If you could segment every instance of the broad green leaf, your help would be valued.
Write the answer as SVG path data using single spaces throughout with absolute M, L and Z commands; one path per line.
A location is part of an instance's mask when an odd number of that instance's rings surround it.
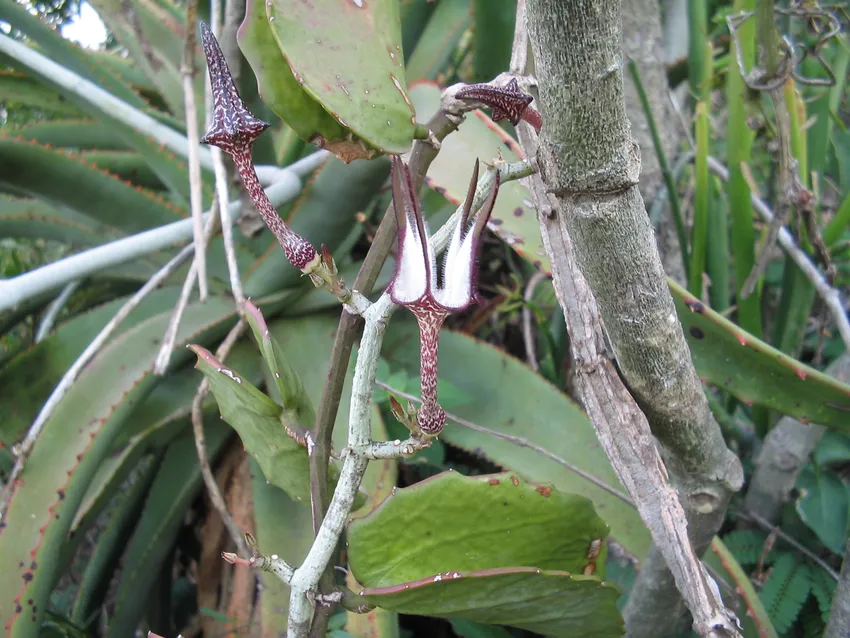
M 185 519 L 186 512 L 203 484 L 193 436 L 187 435 L 173 443 L 166 452 L 146 500 L 144 509 L 137 521 L 135 531 L 123 559 L 119 582 L 115 594 L 115 607 L 110 619 L 107 638 L 122 638 L 133 635 L 145 611 L 148 597 L 164 562 L 171 555 L 174 541 Z M 205 422 L 205 434 L 208 458 L 212 464 L 233 432 L 216 418 Z
M 488 625 L 467 620 L 451 619 L 452 630 L 462 638 L 512 638 L 512 635 L 508 631 L 501 627 Z
M 11 496 L 0 534 L 0 598 L 0 615 L 8 619 L 8 638 L 19 638 L 32 635 L 32 628 L 38 626 L 55 580 L 61 546 L 84 495 L 101 462 L 111 451 L 114 440 L 136 407 L 162 379 L 151 374 L 158 344 L 170 319 L 170 311 L 150 318 L 128 330 L 108 344 L 88 366 L 65 395 L 53 415 L 45 424 Z M 234 318 L 233 300 L 212 296 L 205 304 L 189 304 L 177 335 L 177 346 L 173 354 L 173 365 L 178 366 L 190 354 L 182 346 L 189 340 L 202 342 L 222 336 Z
M 256 460 L 266 478 L 271 484 L 281 488 L 297 501 L 310 502 L 309 460 L 306 447 L 292 438 L 282 422 L 283 408 L 258 389 L 238 372 L 222 364 L 208 350 L 194 344 L 191 348 L 198 356 L 197 367 L 208 379 L 223 419 L 237 431 L 247 452 Z
M 593 476 L 616 491 L 625 493 L 598 442 L 593 428 L 583 411 L 565 395 L 519 361 L 488 344 L 459 333 L 442 330 L 440 338 L 440 378 L 448 380 L 469 396 L 470 401 L 453 409 L 453 414 L 500 434 L 520 437 Z M 446 442 L 482 456 L 535 482 L 549 482 L 557 489 L 587 497 L 594 503 L 616 539 L 631 553 L 642 558 L 649 549 L 650 537 L 638 514 L 633 507 L 557 462 L 528 447 L 466 428 L 450 421 L 440 438 Z M 398 316 L 388 327 L 383 355 L 396 367 L 406 370 L 410 376 L 418 377 L 419 369 L 418 331 L 414 322 L 402 322 Z M 529 406 L 534 406 L 533 418 L 529 411 Z
M 372 0 L 365 2 L 322 0 L 306 3 L 290 0 L 272 0 L 265 5 L 270 29 L 294 76 L 302 88 L 354 136 L 338 140 L 314 139 L 309 141 L 328 148 L 344 161 L 375 156 L 376 152 L 401 153 L 407 151 L 412 141 L 415 124 L 414 111 L 407 94 L 401 40 L 398 4 L 393 0 Z
M 494 624 L 508 624 L 553 636 L 622 636 L 622 622 L 616 609 L 617 589 L 594 577 L 572 575 L 603 570 L 607 529 L 588 499 L 522 481 L 513 473 L 472 477 L 448 472 L 395 492 L 374 512 L 348 524 L 349 562 L 354 577 L 366 587 L 360 595 L 373 604 L 406 613 L 454 617 Z
M 474 82 L 487 82 L 509 68 L 513 43 L 516 12 L 516 0 L 511 0 L 497 3 L 487 2 L 487 0 L 473 0 L 473 6 L 475 22 L 474 43 Z
M 842 463 L 850 461 L 850 436 L 836 432 L 826 431 L 813 454 L 813 460 L 819 466 L 823 466 L 835 463 Z
M 396 490 L 372 513 L 348 524 L 349 562 L 355 578 L 367 587 L 386 587 L 433 576 L 442 572 L 524 566 L 581 573 L 590 566 L 594 573 L 603 569 L 605 552 L 604 543 L 608 530 L 588 499 L 522 480 L 514 473 L 469 477 L 450 470 L 409 487 Z M 598 557 L 588 558 L 595 546 Z
M 269 24 L 265 0 L 248 0 L 246 8 L 246 14 L 237 36 L 239 45 L 256 76 L 260 97 L 286 124 L 302 140 L 312 141 L 317 135 L 326 140 L 342 140 L 346 133 L 344 127 L 335 119 L 312 97 L 304 90 L 293 74 L 286 59 L 281 53 Z
M 444 0 L 438 3 L 407 62 L 406 71 L 409 84 L 424 80 L 437 80 L 446 69 L 453 56 L 463 35 L 472 24 L 472 8 L 469 0 Z M 426 115 L 417 113 L 417 121 L 424 123 L 428 121 L 434 112 Z
M 584 636 L 596 638 L 618 637 L 624 635 L 624 627 L 615 603 L 619 593 L 616 588 L 593 577 L 572 575 L 566 572 L 523 568 L 505 568 L 501 569 L 447 573 L 436 583 L 434 577 L 384 589 L 370 588 L 363 590 L 363 600 L 403 613 L 472 620 L 485 623 L 510 625 L 556 638 L 580 638 Z
M 843 554 L 850 522 L 850 490 L 835 473 L 828 469 L 817 469 L 807 465 L 800 473 L 797 480 L 797 487 L 800 492 L 796 507 L 801 518 L 815 533 L 824 545 L 839 555 Z

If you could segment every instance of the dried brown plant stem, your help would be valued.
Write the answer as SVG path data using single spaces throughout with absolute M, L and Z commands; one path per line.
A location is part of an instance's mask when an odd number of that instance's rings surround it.
M 623 93 L 620 2 L 583 0 L 564 3 L 553 0 L 527 0 L 527 21 L 540 92 L 544 124 L 539 141 L 528 127 L 518 127 L 525 154 L 538 160 L 540 175 L 529 180 L 559 302 L 563 307 L 576 365 L 576 386 L 599 439 L 655 541 L 624 613 L 629 636 L 660 636 L 658 618 L 668 618 L 673 629 L 680 605 L 677 588 L 693 615 L 693 629 L 703 637 L 740 636 L 715 583 L 698 560 L 722 522 L 732 491 L 739 488 L 744 477 L 738 459 L 727 449 L 701 388 L 666 282 L 653 235 L 638 188 L 639 154 L 630 134 Z M 619 371 L 606 355 L 603 322 L 619 365 Z M 655 438 L 663 445 L 665 464 Z
M 198 0 L 189 0 L 186 11 L 186 33 L 181 70 L 185 110 L 188 145 L 188 157 L 190 188 L 190 205 L 193 222 L 193 230 L 195 250 L 195 260 L 197 264 L 199 293 L 201 301 L 205 301 L 208 295 L 208 286 L 206 262 L 206 246 L 203 230 L 203 204 L 202 181 L 200 162 L 199 123 L 194 88 L 194 81 L 196 73 L 195 59 L 197 11 Z
M 206 450 L 203 419 L 203 403 L 209 391 L 209 381 L 205 378 L 200 385 L 193 400 L 191 411 L 191 417 L 196 448 L 202 475 L 206 488 L 213 506 L 219 514 L 227 530 L 239 553 L 243 556 L 251 556 L 252 552 L 245 540 L 243 533 L 233 521 L 211 469 Z M 215 354 L 216 359 L 223 362 L 235 344 L 244 333 L 248 323 L 241 317 L 219 346 Z

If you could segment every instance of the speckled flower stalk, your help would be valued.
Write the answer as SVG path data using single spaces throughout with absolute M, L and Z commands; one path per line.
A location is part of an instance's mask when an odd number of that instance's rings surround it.
M 465 87 L 457 92 L 456 97 L 463 100 L 473 100 L 481 103 L 491 108 L 493 122 L 507 118 L 515 127 L 521 120 L 528 122 L 539 133 L 542 126 L 542 119 L 539 113 L 530 105 L 533 100 L 532 96 L 520 90 L 516 78 L 512 78 L 505 87 L 499 87 L 488 84 L 473 84 Z
M 389 286 L 390 295 L 394 302 L 408 308 L 416 317 L 420 332 L 421 384 L 422 403 L 417 416 L 418 425 L 422 432 L 430 436 L 438 435 L 445 425 L 446 415 L 437 400 L 438 341 L 439 331 L 446 317 L 451 313 L 467 308 L 477 297 L 477 254 L 478 242 L 492 211 L 499 188 L 498 173 L 493 189 L 481 210 L 473 216 L 471 208 L 478 179 L 479 167 L 476 163 L 461 218 L 450 241 L 444 260 L 442 286 L 438 285 L 435 253 L 421 211 L 420 204 L 407 167 L 399 157 L 393 156 L 392 184 L 393 200 L 399 231 L 398 235 L 399 249 L 395 274 Z
M 231 156 L 245 187 L 258 211 L 281 245 L 288 260 L 296 267 L 306 273 L 310 273 L 323 263 L 321 258 L 312 245 L 285 224 L 268 198 L 258 179 L 251 155 L 252 145 L 269 124 L 253 116 L 243 103 L 234 84 L 225 59 L 217 41 L 206 23 L 201 22 L 200 27 L 203 46 L 208 66 L 214 104 L 213 120 L 209 129 L 200 142 L 219 147 Z

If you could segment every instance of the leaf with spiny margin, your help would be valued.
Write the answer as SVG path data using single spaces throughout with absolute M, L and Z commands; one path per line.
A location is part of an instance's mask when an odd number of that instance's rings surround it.
M 766 406 L 805 422 L 817 423 L 844 432 L 850 432 L 850 387 L 792 358 L 753 336 L 709 308 L 671 280 L 667 280 L 687 339 L 697 371 L 703 380 L 725 390 L 746 403 Z
M 175 539 L 180 530 L 189 507 L 202 485 L 202 477 L 193 435 L 187 435 L 174 442 L 166 452 L 137 522 L 136 529 L 123 557 L 121 573 L 114 596 L 114 610 L 110 618 L 107 638 L 123 638 L 133 635 L 145 611 L 150 594 L 166 558 L 171 555 Z M 216 418 L 205 421 L 204 426 L 208 459 L 212 464 L 233 432 Z
M 28 141 L 34 141 L 42 145 L 79 149 L 100 150 L 130 150 L 129 146 L 108 127 L 95 120 L 79 118 L 40 121 L 10 130 L 11 137 L 20 137 Z
M 91 53 L 75 43 L 62 37 L 58 30 L 42 22 L 37 15 L 30 14 L 25 5 L 15 2 L 5 1 L 0 3 L 0 21 L 4 21 L 25 34 L 27 38 L 36 44 L 47 57 L 80 75 L 136 108 L 143 109 L 147 107 L 147 103 L 130 86 L 108 70 L 108 66 L 94 63 L 94 59 Z
M 270 28 L 266 13 L 265 0 L 248 0 L 245 17 L 238 31 L 237 38 L 239 46 L 252 69 L 257 80 L 259 94 L 266 105 L 273 110 L 300 139 L 310 141 L 317 135 L 332 140 L 345 138 L 345 128 L 300 86 L 280 50 Z
M 151 0 L 92 0 L 92 5 L 117 39 L 128 51 L 131 57 L 162 96 L 172 113 L 179 119 L 185 119 L 185 110 L 180 71 L 185 35 L 183 16 L 168 10 L 164 3 L 158 3 Z M 200 122 L 204 122 L 203 109 L 203 89 L 204 83 L 202 74 L 196 74 L 194 79 L 196 103 Z M 196 61 L 201 57 L 199 48 L 195 54 Z
M 0 102 L 10 106 L 21 106 L 38 110 L 53 115 L 72 116 L 80 116 L 80 110 L 74 104 L 70 103 L 55 92 L 25 74 L 12 71 L 0 71 Z
M 458 204 L 464 200 L 468 186 L 470 170 L 476 158 L 481 156 L 486 162 L 499 155 L 507 162 L 517 162 L 524 157 L 518 145 L 507 133 L 479 109 L 468 114 L 455 133 L 449 136 L 442 142 L 441 151 L 430 166 L 426 183 L 452 202 Z M 502 184 L 488 226 L 518 254 L 541 270 L 548 271 L 549 265 L 540 234 L 538 220 L 527 189 L 516 180 Z M 421 123 L 427 122 L 439 108 L 441 91 L 437 84 L 427 82 L 412 84 L 410 91 L 411 99 L 416 106 L 417 120 Z
M 405 71 L 402 51 L 398 5 L 396 0 L 370 0 L 366 2 L 340 2 L 336 0 L 316 0 L 306 3 L 289 0 L 270 0 L 265 6 L 269 27 L 296 80 L 306 92 L 353 135 L 340 139 L 309 140 L 329 149 L 345 161 L 373 157 L 377 152 L 402 153 L 407 151 L 413 139 L 415 124 L 414 110 L 405 90 Z
M 729 599 L 733 596 L 733 592 L 725 591 L 721 592 L 728 607 L 732 608 L 743 625 L 744 631 L 743 636 L 758 636 L 762 638 L 777 638 L 777 633 L 765 608 L 753 584 L 728 546 L 716 536 L 709 547 L 711 551 L 706 553 L 703 559 L 705 563 L 717 573 L 723 575 L 733 589 L 739 600 L 738 606 L 731 603 Z M 740 530 L 730 534 L 725 538 L 735 540 L 734 534 L 746 533 L 750 530 Z M 772 553 L 766 563 L 771 563 L 774 557 Z
M 80 153 L 80 157 L 93 166 L 143 188 L 157 190 L 165 190 L 167 187 L 151 169 L 142 156 L 134 151 L 115 151 L 87 150 Z M 207 183 L 202 185 L 202 191 L 208 200 L 212 199 L 213 189 L 212 184 Z
M 599 483 L 621 493 L 625 493 L 598 441 L 592 426 L 584 411 L 567 396 L 515 358 L 489 344 L 460 333 L 441 330 L 439 377 L 451 382 L 469 397 L 469 401 L 454 408 L 451 413 L 501 434 L 523 438 L 597 479 Z M 650 536 L 634 507 L 554 460 L 529 447 L 463 427 L 450 420 L 440 437 L 443 441 L 517 472 L 531 481 L 552 483 L 557 489 L 587 497 L 598 506 L 611 530 L 611 535 L 632 554 L 642 559 L 650 547 Z M 419 375 L 419 339 L 415 321 L 400 321 L 398 316 L 387 328 L 382 354 L 393 364 L 393 370 L 400 368 L 414 378 Z M 510 388 L 511 392 L 494 392 L 494 388 Z M 533 419 L 529 414 L 528 405 L 535 405 Z
M 36 239 L 49 239 L 77 246 L 91 246 L 118 238 L 122 235 L 115 231 L 107 231 L 104 225 L 91 218 L 65 207 L 55 207 L 39 199 L 11 197 L 0 193 L 0 236 Z
M 798 475 L 796 486 L 800 494 L 796 502 L 796 509 L 804 523 L 813 531 L 824 545 L 839 555 L 843 554 L 850 526 L 850 489 L 835 472 L 826 468 L 816 468 L 808 464 Z
M 424 30 L 407 62 L 405 71 L 410 84 L 423 80 L 437 80 L 439 76 L 445 72 L 457 50 L 457 46 L 464 34 L 472 24 L 472 8 L 469 0 L 444 0 L 438 4 L 428 20 Z M 427 122 L 433 114 L 421 115 L 417 112 L 417 120 L 422 123 Z
M 405 613 L 463 618 L 493 624 L 507 624 L 554 636 L 622 636 L 622 621 L 616 608 L 617 588 L 602 582 L 599 577 L 574 575 L 592 567 L 602 576 L 606 551 L 604 544 L 608 529 L 587 499 L 523 481 L 513 473 L 468 477 L 449 471 L 393 493 L 371 514 L 351 522 L 348 528 L 349 562 L 353 576 L 366 588 L 360 593 L 366 602 Z
M 765 583 L 760 592 L 760 596 L 775 628 L 780 634 L 788 631 L 795 620 L 807 598 L 811 588 L 808 565 L 790 553 L 781 553 L 777 559 Z
M 194 345 L 190 347 L 198 356 L 196 367 L 208 379 L 223 419 L 237 431 L 247 452 L 257 461 L 266 478 L 271 484 L 281 488 L 299 502 L 310 502 L 309 458 L 306 447 L 292 438 L 282 423 L 283 409 L 236 371 L 219 362 L 211 353 L 202 347 Z
M 186 213 L 153 192 L 141 190 L 90 165 L 77 155 L 73 157 L 57 150 L 0 135 L 0 184 L 57 205 L 69 207 L 79 214 L 93 218 L 108 227 L 127 233 L 133 233 L 164 225 L 185 218 Z
M 140 323 L 109 342 L 83 371 L 61 400 L 52 416 L 47 421 L 12 492 L 0 536 L 0 615 L 8 620 L 7 638 L 31 637 L 33 627 L 38 627 L 56 579 L 59 553 L 78 507 L 102 460 L 112 452 L 112 443 L 137 406 L 163 378 L 152 374 L 158 344 L 171 318 L 170 309 Z M 204 304 L 194 303 L 187 307 L 177 335 L 177 346 L 172 355 L 173 366 L 177 367 L 189 356 L 181 346 L 190 340 L 204 342 L 221 337 L 231 326 L 235 316 L 232 299 L 211 296 Z

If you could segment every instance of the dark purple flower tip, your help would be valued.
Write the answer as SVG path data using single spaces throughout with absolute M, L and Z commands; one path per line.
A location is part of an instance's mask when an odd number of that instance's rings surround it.
M 491 108 L 493 121 L 508 119 L 515 127 L 521 119 L 526 121 L 530 124 L 539 132 L 542 124 L 540 114 L 530 105 L 533 100 L 532 96 L 520 90 L 516 78 L 512 78 L 505 87 L 498 87 L 487 84 L 473 84 L 465 87 L 457 92 L 456 97 L 463 100 L 473 100 L 481 103 Z
M 225 58 L 215 37 L 205 22 L 200 21 L 200 29 L 205 56 L 207 61 L 214 104 L 213 119 L 210 128 L 200 141 L 207 144 L 215 145 L 231 155 L 247 151 L 259 135 L 270 125 L 254 116 L 245 106 L 234 84 Z

